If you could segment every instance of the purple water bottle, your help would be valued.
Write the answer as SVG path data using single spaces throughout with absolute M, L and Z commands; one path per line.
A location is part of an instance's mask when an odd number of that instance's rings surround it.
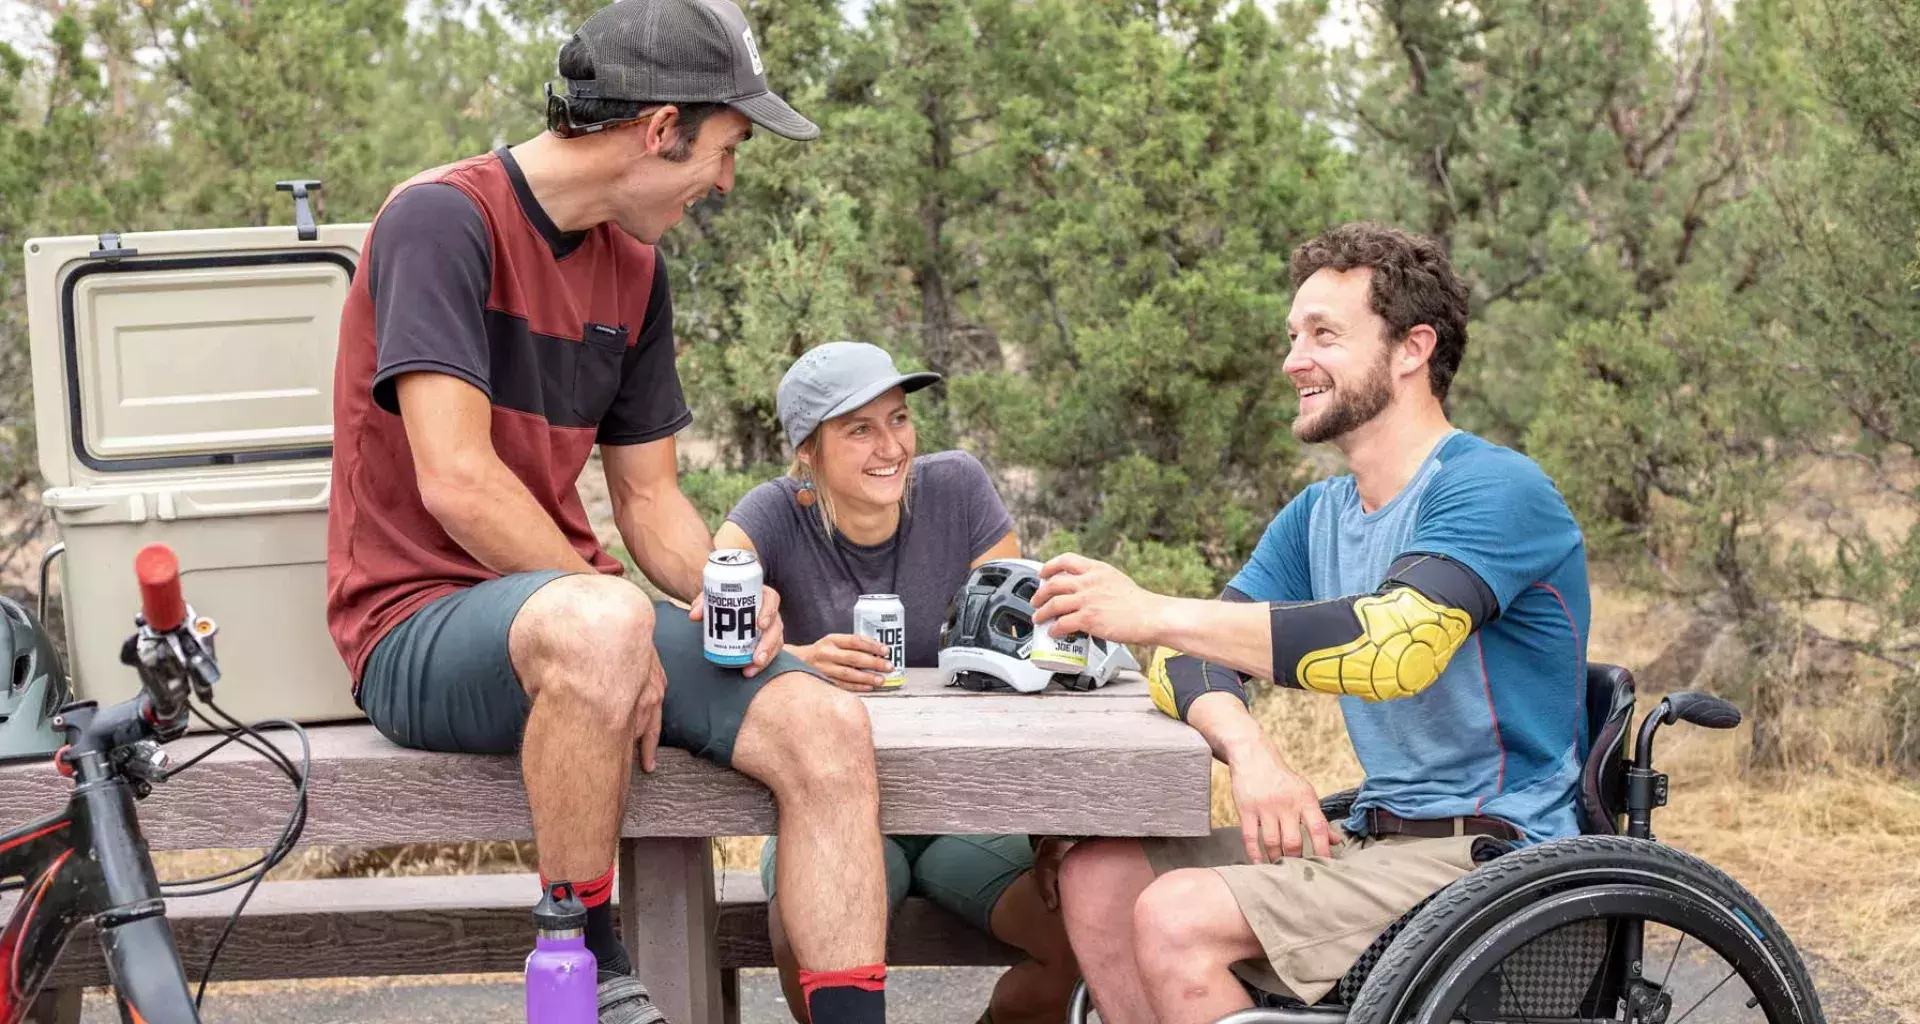
M 586 912 L 569 881 L 550 885 L 533 912 L 537 930 L 536 947 L 527 959 L 525 974 L 527 1024 L 596 1024 L 598 1018 L 596 957 L 585 947 L 584 932 Z

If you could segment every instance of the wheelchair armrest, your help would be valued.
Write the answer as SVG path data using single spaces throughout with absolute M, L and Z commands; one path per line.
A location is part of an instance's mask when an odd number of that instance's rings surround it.
M 1359 793 L 1359 788 L 1355 787 L 1323 797 L 1320 802 L 1321 811 L 1331 824 L 1345 819 L 1350 814 L 1353 804 Z

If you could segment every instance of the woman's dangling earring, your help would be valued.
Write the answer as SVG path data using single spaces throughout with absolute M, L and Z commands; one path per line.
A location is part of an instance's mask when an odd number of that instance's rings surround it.
M 809 508 L 814 505 L 816 498 L 813 482 L 810 471 L 803 469 L 800 485 L 800 489 L 795 499 L 798 505 L 803 508 Z

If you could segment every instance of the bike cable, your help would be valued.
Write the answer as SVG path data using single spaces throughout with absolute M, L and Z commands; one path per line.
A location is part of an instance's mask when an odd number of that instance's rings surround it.
M 251 725 L 238 721 L 210 700 L 201 702 L 224 722 L 216 722 L 196 707 L 189 708 L 194 716 L 226 737 L 168 772 L 169 778 L 191 767 L 228 744 L 236 743 L 257 753 L 273 765 L 295 785 L 295 804 L 277 838 L 262 856 L 239 867 L 209 875 L 163 883 L 160 888 L 167 897 L 180 898 L 204 896 L 246 886 L 209 955 L 195 997 L 196 1009 L 200 1006 L 217 961 L 248 902 L 268 873 L 285 859 L 297 845 L 307 821 L 308 786 L 311 774 L 311 746 L 305 729 L 289 719 L 269 719 Z M 260 733 L 260 729 L 281 728 L 293 731 L 301 744 L 301 762 L 297 769 L 290 757 Z

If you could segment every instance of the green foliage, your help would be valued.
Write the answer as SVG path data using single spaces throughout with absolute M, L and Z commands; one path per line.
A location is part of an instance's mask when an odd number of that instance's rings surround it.
M 1623 554 L 1623 544 L 1652 554 L 1651 569 L 1703 592 L 1726 589 L 1737 608 L 1753 614 L 1779 590 L 1762 579 L 1774 562 L 1752 534 L 1775 518 L 1774 505 L 1795 468 L 1779 439 L 1817 436 L 1826 414 L 1819 401 L 1780 367 L 1781 332 L 1758 327 L 1724 291 L 1709 285 L 1682 289 L 1668 306 L 1644 321 L 1634 317 L 1580 326 L 1563 337 L 1543 392 L 1556 414 L 1538 418 L 1527 440 L 1603 553 Z M 1610 504 L 1618 494 L 1646 492 L 1661 496 L 1659 515 L 1647 522 L 1621 521 Z M 1658 431 L 1635 431 L 1644 424 L 1659 424 Z
M 1920 505 L 1920 117 L 1920 0 L 1759 0 L 1689 6 L 1666 32 L 1643 0 L 1376 0 L 1351 47 L 1328 51 L 1314 33 L 1324 0 L 879 0 L 852 21 L 837 0 L 746 0 L 774 85 L 824 129 L 803 146 L 763 135 L 743 148 L 734 189 L 699 206 L 660 245 L 671 275 L 681 370 L 708 465 L 689 469 L 683 485 L 710 524 L 788 457 L 772 408 L 776 383 L 794 357 L 824 340 L 869 339 L 948 381 L 914 398 L 923 451 L 964 444 L 996 473 L 1035 555 L 1075 549 L 1116 562 L 1156 590 L 1214 594 L 1313 468 L 1288 431 L 1295 395 L 1282 372 L 1290 249 L 1327 225 L 1365 215 L 1439 236 L 1474 289 L 1473 340 L 1453 396 L 1457 421 L 1538 456 L 1566 491 L 1597 551 L 1646 586 L 1734 615 L 1758 657 L 1771 636 L 1804 637 L 1808 600 L 1851 605 L 1868 625 L 1830 641 L 1896 665 L 1903 677 L 1889 719 L 1911 723 L 1920 668 L 1920 535 L 1905 529 Z M 64 0 L 43 34 L 0 46 L 0 483 L 15 495 L 33 478 L 21 247 L 33 235 L 291 222 L 277 179 L 321 177 L 324 220 L 363 221 L 412 173 L 538 133 L 558 45 L 602 0 Z M 1864 467 L 1900 528 L 1835 514 L 1810 531 L 1783 527 L 1799 474 L 1832 464 Z M 1779 688 L 1754 694 L 1769 715 L 1783 699 Z
M 385 0 L 341 0 L 323 5 L 289 0 L 156 0 L 144 15 L 154 31 L 178 41 L 165 66 L 181 87 L 182 115 L 173 124 L 178 191 L 170 197 L 169 221 L 174 225 L 291 222 L 291 204 L 271 187 L 276 180 L 304 177 L 326 180 L 328 199 L 349 209 L 370 210 L 391 183 L 366 172 L 380 168 L 380 156 L 369 151 L 367 130 L 384 69 L 376 58 L 392 56 L 407 28 L 400 7 Z
M 1217 596 L 1220 586 L 1215 580 L 1215 573 L 1198 545 L 1170 545 L 1155 541 L 1120 541 L 1105 550 L 1090 545 L 1076 530 L 1057 530 L 1047 535 L 1027 555 L 1041 561 L 1069 552 L 1084 554 L 1109 562 L 1149 591 L 1175 596 L 1209 598 Z
M 1370 215 L 1427 231 L 1444 241 L 1474 291 L 1473 340 L 1453 397 L 1460 422 L 1506 443 L 1520 442 L 1543 406 L 1539 382 L 1555 364 L 1554 338 L 1577 325 L 1656 311 L 1690 278 L 1733 280 L 1743 269 L 1737 262 L 1701 258 L 1725 208 L 1745 193 L 1754 137 L 1776 125 L 1782 86 L 1768 63 L 1781 50 L 1770 0 L 1741 3 L 1730 17 L 1709 5 L 1681 5 L 1690 20 L 1663 45 L 1645 2 L 1392 0 L 1376 5 L 1358 80 L 1347 84 L 1362 153 L 1359 206 Z
M 1780 753 L 1775 719 L 1792 697 L 1791 680 L 1778 678 L 1783 654 L 1810 642 L 1861 652 L 1893 664 L 1899 678 L 1888 720 L 1910 728 L 1920 624 L 1920 532 L 1878 521 L 1911 522 L 1920 505 L 1911 474 L 1920 445 L 1920 365 L 1913 360 L 1912 339 L 1920 336 L 1920 298 L 1911 285 L 1911 254 L 1920 230 L 1920 197 L 1911 168 L 1920 136 L 1910 112 L 1920 108 L 1920 75 L 1883 68 L 1912 36 L 1916 5 L 1906 0 L 1862 0 L 1858 3 L 1745 4 L 1722 59 L 1731 72 L 1763 78 L 1772 98 L 1747 105 L 1781 112 L 1780 122 L 1740 139 L 1737 166 L 1750 175 L 1751 189 L 1719 210 L 1717 228 L 1698 235 L 1719 270 L 1687 277 L 1617 321 L 1572 326 L 1553 350 L 1557 363 L 1527 442 L 1559 478 L 1602 550 L 1631 555 L 1643 581 L 1730 617 L 1754 660 L 1754 760 L 1774 764 Z M 1892 511 L 1854 516 L 1843 508 L 1816 515 L 1789 500 L 1801 476 L 1822 466 L 1864 467 L 1863 504 Z M 1803 612 L 1815 600 L 1853 609 L 1849 630 L 1832 636 L 1810 625 Z M 1896 740 L 1895 757 L 1920 764 L 1920 747 Z M 1788 528 L 1796 514 L 1814 519 L 1812 534 Z M 1840 116 L 1814 98 L 1822 91 L 1838 102 Z
M 786 449 L 777 421 L 774 398 L 781 377 L 797 356 L 821 342 L 850 339 L 872 340 L 870 308 L 855 291 L 865 257 L 861 233 L 850 197 L 822 185 L 820 193 L 782 219 L 764 218 L 764 241 L 743 246 L 735 262 L 711 268 L 724 278 L 713 286 L 738 296 L 725 311 L 710 311 L 710 295 L 698 278 L 705 265 L 690 266 L 687 304 L 693 307 L 691 346 L 682 364 L 686 387 L 697 409 L 708 415 L 708 430 L 723 439 L 730 455 L 749 464 L 778 462 Z
M 710 530 L 717 530 L 729 511 L 754 487 L 784 473 L 785 466 L 766 464 L 735 471 L 718 467 L 687 470 L 683 472 L 680 479 L 682 490 L 700 513 Z
M 1920 74 L 1910 56 L 1920 44 L 1920 4 L 1910 0 L 1808 0 L 1795 22 L 1823 93 L 1845 114 L 1844 127 L 1823 123 L 1807 156 L 1784 167 L 1775 190 L 1772 248 L 1781 254 L 1780 288 L 1769 291 L 1781 317 L 1797 324 L 1803 344 L 1793 354 L 1806 379 L 1822 382 L 1840 411 L 1853 449 L 1839 454 L 1864 460 L 1909 517 L 1920 510 L 1920 498 L 1907 471 L 1920 451 L 1920 362 L 1914 359 L 1913 341 L 1920 333 L 1920 116 Z M 1911 770 L 1920 770 L 1920 662 L 1915 661 L 1920 623 L 1920 525 L 1893 536 L 1875 533 L 1868 522 L 1837 528 L 1836 595 L 1867 611 L 1874 627 L 1863 649 L 1896 665 L 1898 676 L 1887 707 L 1894 761 Z
M 1109 56 L 1057 67 L 1043 56 L 1022 77 L 1055 87 L 1052 102 L 1007 103 L 996 126 L 996 159 L 1009 168 L 1009 206 L 981 269 L 989 293 L 1003 300 L 997 335 L 1015 340 L 1023 374 L 980 374 L 954 385 L 955 416 L 1001 462 L 1043 468 L 1031 511 L 1044 522 L 1079 526 L 1089 544 L 1105 550 L 1123 539 L 1200 548 L 1219 581 L 1248 553 L 1266 519 L 1288 497 L 1296 455 L 1288 427 L 1295 395 L 1280 369 L 1287 306 L 1286 255 L 1293 245 L 1337 218 L 1336 184 L 1346 167 L 1326 133 L 1288 100 L 1304 58 L 1285 19 L 1299 16 L 1291 7 L 1272 17 L 1253 7 L 1202 3 L 1161 10 L 1157 20 L 1069 4 L 1043 5 L 1035 12 L 1054 41 L 1042 53 Z

